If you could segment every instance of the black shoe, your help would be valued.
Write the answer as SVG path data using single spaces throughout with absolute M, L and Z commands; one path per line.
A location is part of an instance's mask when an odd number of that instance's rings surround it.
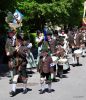
M 58 76 L 61 78 L 63 78 L 63 75 Z
M 27 93 L 27 89 L 26 88 L 23 92 L 23 94 L 26 94 Z
M 77 63 L 76 66 L 79 66 L 81 64 Z
M 16 92 L 12 91 L 11 90 L 10 95 L 12 97 L 16 95 Z
M 43 90 L 41 90 L 39 94 L 44 94 L 46 92 Z
M 9 84 L 12 84 L 14 82 L 11 80 L 10 79 Z
M 51 93 L 53 91 L 50 89 L 48 89 L 48 93 Z
M 53 78 L 55 79 L 52 79 L 52 82 L 57 82 L 57 79 Z
M 85 57 L 85 55 L 82 55 L 82 57 Z

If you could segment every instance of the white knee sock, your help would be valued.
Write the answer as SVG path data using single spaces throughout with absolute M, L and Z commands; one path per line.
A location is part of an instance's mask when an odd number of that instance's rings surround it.
M 43 91 L 45 88 L 45 84 L 43 82 L 41 85 L 41 90 Z
M 13 79 L 13 72 L 14 71 L 10 70 L 11 79 Z
M 16 89 L 16 84 L 14 82 L 12 85 L 12 91 L 14 91 L 15 93 Z
M 85 53 L 85 50 L 82 50 L 82 54 L 84 57 Z
M 51 83 L 48 84 L 48 89 L 51 90 Z
M 26 90 L 27 86 L 27 84 L 23 84 L 23 90 Z
M 73 61 L 73 63 L 75 63 L 75 59 L 76 58 L 72 57 Z

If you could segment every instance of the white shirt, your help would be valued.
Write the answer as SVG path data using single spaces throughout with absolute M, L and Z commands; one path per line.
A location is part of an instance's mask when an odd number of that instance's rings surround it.
M 38 43 L 42 41 L 44 37 L 42 36 L 40 37 L 36 37 L 36 42 L 38 42 Z

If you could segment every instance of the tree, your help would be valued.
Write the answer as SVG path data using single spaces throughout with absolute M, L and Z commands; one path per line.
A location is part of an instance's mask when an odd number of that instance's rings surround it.
M 70 15 L 68 19 L 69 20 L 69 24 L 70 26 L 74 26 L 75 25 L 80 26 L 82 20 L 83 14 L 83 1 L 81 0 L 72 0 L 71 7 L 72 8 L 67 11 L 69 11 L 69 15 Z
M 50 21 L 54 24 L 58 23 L 59 24 L 64 24 L 68 22 L 68 20 L 69 14 L 67 10 L 70 9 L 71 5 L 70 7 L 71 3 L 70 4 L 69 0 L 57 0 L 59 1 L 55 0 L 40 0 L 42 1 L 38 0 L 31 0 L 33 1 L 29 0 L 23 0 L 20 2 L 21 1 L 17 2 L 19 8 L 25 15 L 25 21 L 29 21 L 28 25 L 29 23 L 30 27 L 32 22 L 34 24 L 31 26 L 42 29 L 44 25 L 45 22 Z
M 4 26 L 5 22 L 5 17 L 8 11 L 13 11 L 16 5 L 16 0 L 1 0 L 0 3 L 0 27 L 2 27 Z M 0 29 L 1 29 L 2 28 L 0 28 Z
M 83 8 L 83 4 L 84 0 L 7 0 L 9 1 L 4 0 L 1 0 L 0 5 L 2 12 L 4 12 L 5 10 L 5 12 L 9 10 L 13 12 L 15 9 L 16 8 L 21 11 L 24 15 L 24 21 L 23 19 L 24 28 L 26 28 L 32 30 L 32 31 L 37 29 L 39 29 L 37 28 L 42 29 L 45 23 L 49 21 L 51 21 L 52 24 L 56 24 L 61 25 L 59 24 L 66 25 L 64 24 L 72 26 L 77 25 L 79 25 L 82 17 Z M 7 2 L 5 4 L 5 1 Z

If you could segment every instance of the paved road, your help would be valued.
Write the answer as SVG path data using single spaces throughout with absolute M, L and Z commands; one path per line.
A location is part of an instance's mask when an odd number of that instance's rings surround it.
M 0 100 L 86 100 L 86 58 L 84 58 L 80 57 L 80 64 L 81 62 L 82 66 L 75 66 L 77 67 L 70 66 L 71 69 L 69 73 L 63 75 L 65 76 L 65 77 L 61 79 L 57 82 L 52 84 L 52 86 L 53 92 L 49 94 L 50 93 L 40 94 L 39 93 L 40 86 L 39 82 L 40 78 L 39 80 L 39 75 L 34 69 L 35 73 L 32 77 L 29 77 L 28 82 L 28 93 L 24 95 L 24 94 L 21 93 L 21 92 L 14 97 L 10 97 L 9 94 L 10 88 L 11 90 L 11 85 L 9 85 L 9 79 L 6 77 L 2 77 L 2 79 L 0 81 Z M 22 84 L 19 85 L 18 83 L 18 87 L 16 88 L 21 89 L 22 85 Z M 71 57 L 69 60 L 69 61 L 71 65 L 72 60 Z

